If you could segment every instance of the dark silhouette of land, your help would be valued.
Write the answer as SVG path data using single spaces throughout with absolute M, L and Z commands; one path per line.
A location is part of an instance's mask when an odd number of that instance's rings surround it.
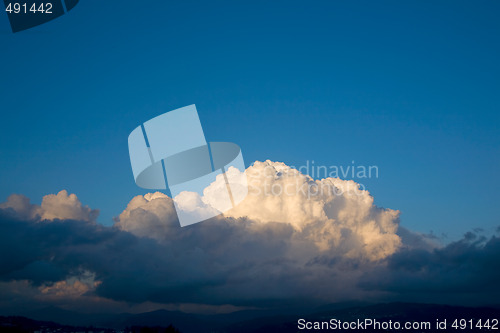
M 356 303 L 339 303 L 322 306 L 307 313 L 272 313 L 260 310 L 250 310 L 221 315 L 198 315 L 172 311 L 161 310 L 140 314 L 88 315 L 71 312 L 52 307 L 32 313 L 31 318 L 23 317 L 0 317 L 0 332 L 35 332 L 48 333 L 55 332 L 64 333 L 68 332 L 105 333 L 123 332 L 140 333 L 251 333 L 318 332 L 348 331 L 353 332 L 393 332 L 399 329 L 365 327 L 346 330 L 329 328 L 325 323 L 329 323 L 332 319 L 337 322 L 355 322 L 370 319 L 380 322 L 398 322 L 403 324 L 409 322 L 430 323 L 429 328 L 409 329 L 403 330 L 413 332 L 498 332 L 500 328 L 500 307 L 467 307 L 431 304 L 399 303 L 370 304 Z M 301 318 L 303 323 L 323 323 L 323 329 L 308 330 L 298 325 Z M 446 326 L 436 327 L 438 321 L 442 323 L 446 321 Z M 453 323 L 457 323 L 457 327 L 452 327 Z M 461 325 L 467 325 L 464 329 Z

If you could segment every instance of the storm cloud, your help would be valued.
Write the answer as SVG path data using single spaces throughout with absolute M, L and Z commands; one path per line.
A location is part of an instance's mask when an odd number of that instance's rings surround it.
M 41 206 L 31 204 L 26 196 L 14 195 L 0 205 L 0 289 L 3 296 L 0 307 L 55 305 L 73 309 L 83 307 L 121 311 L 127 307 L 152 305 L 160 307 L 190 305 L 190 311 L 209 306 L 235 309 L 314 305 L 349 300 L 383 301 L 388 300 L 409 300 L 482 304 L 493 303 L 500 293 L 498 263 L 500 256 L 500 241 L 496 235 L 485 237 L 471 232 L 462 239 L 444 246 L 431 237 L 399 227 L 399 211 L 374 206 L 371 195 L 354 182 L 332 178 L 316 181 L 281 163 L 267 161 L 254 163 L 247 171 L 251 192 L 241 205 L 222 216 L 184 228 L 179 226 L 171 198 L 161 193 L 152 193 L 134 197 L 110 228 L 96 223 L 97 211 L 83 205 L 74 194 L 69 195 L 66 191 L 44 197 Z M 274 192 L 279 186 L 289 192 Z M 316 191 L 325 186 L 329 191 Z

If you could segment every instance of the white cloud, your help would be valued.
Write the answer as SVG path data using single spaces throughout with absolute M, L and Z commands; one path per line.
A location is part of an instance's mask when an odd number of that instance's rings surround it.
M 116 220 L 115 226 L 123 230 L 129 231 L 140 237 L 163 238 L 170 228 L 178 226 L 177 218 L 172 199 L 160 192 L 150 193 L 143 196 L 141 195 L 135 196 L 129 203 L 126 208 L 119 216 Z
M 98 210 L 92 210 L 87 206 L 83 206 L 75 194 L 68 194 L 67 190 L 62 190 L 56 195 L 52 194 L 44 196 L 41 205 L 42 214 L 41 215 L 42 220 L 67 219 L 95 222 L 98 215 Z
M 249 193 L 245 200 L 231 210 L 224 213 L 224 217 L 234 218 L 229 223 L 247 223 L 240 219 L 250 220 L 254 225 L 246 231 L 253 233 L 259 224 L 280 223 L 293 226 L 293 240 L 302 239 L 315 245 L 319 251 L 336 251 L 346 258 L 362 258 L 370 260 L 382 259 L 394 253 L 401 245 L 400 237 L 396 234 L 399 220 L 399 211 L 376 207 L 373 203 L 373 198 L 368 191 L 361 190 L 356 182 L 330 178 L 315 181 L 310 177 L 279 162 L 256 162 L 246 170 L 246 177 L 248 181 Z M 162 240 L 178 226 L 171 198 L 159 193 L 135 197 L 117 220 L 116 226 L 140 236 L 146 236 Z M 219 177 L 215 182 L 205 189 L 203 198 L 187 194 L 176 197 L 176 204 L 192 211 L 207 209 L 205 202 L 214 207 L 218 206 L 215 189 L 225 185 L 223 178 Z M 238 170 L 232 170 L 231 176 L 234 180 L 245 175 L 233 174 Z
M 100 211 L 91 209 L 87 206 L 83 206 L 75 194 L 68 194 L 67 190 L 63 190 L 58 193 L 44 196 L 40 206 L 30 203 L 29 198 L 22 195 L 14 194 L 10 195 L 5 203 L 0 203 L 0 209 L 4 209 L 12 211 L 18 218 L 32 220 L 53 220 L 57 219 L 64 220 L 68 219 L 73 220 L 77 220 L 91 222 L 95 222 Z

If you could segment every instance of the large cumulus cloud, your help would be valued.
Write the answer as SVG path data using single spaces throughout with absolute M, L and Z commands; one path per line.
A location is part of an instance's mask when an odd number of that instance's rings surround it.
M 382 259 L 395 252 L 401 245 L 400 237 L 396 234 L 399 221 L 399 211 L 375 207 L 373 198 L 368 191 L 361 190 L 356 182 L 332 178 L 315 180 L 282 163 L 267 161 L 257 162 L 246 170 L 249 188 L 249 194 L 243 202 L 223 215 L 238 224 L 244 223 L 255 226 L 273 223 L 284 224 L 292 229 L 288 240 L 301 239 L 315 246 L 317 251 L 348 258 L 375 260 Z M 175 226 L 175 213 L 171 199 L 160 193 L 135 197 L 117 220 L 117 226 L 140 236 L 149 236 L 160 240 L 174 235 L 171 226 Z M 210 188 L 219 186 L 218 182 L 214 182 L 205 192 L 211 193 Z M 252 233 L 252 227 L 243 237 Z
M 221 216 L 202 223 L 183 228 L 179 226 L 171 198 L 159 193 L 136 196 L 116 219 L 114 227 L 105 227 L 95 222 L 97 212 L 81 204 L 77 197 L 64 191 L 45 197 L 40 206 L 31 204 L 26 197 L 12 195 L 6 203 L 0 204 L 0 268 L 0 290 L 11 298 L 31 302 L 71 305 L 94 304 L 96 309 L 104 305 L 122 309 L 124 304 L 154 304 L 165 307 L 174 304 L 229 307 L 233 309 L 263 307 L 304 306 L 353 299 L 378 301 L 389 300 L 404 300 L 413 295 L 426 295 L 426 301 L 455 302 L 465 299 L 469 302 L 485 303 L 498 296 L 500 288 L 493 282 L 500 276 L 492 269 L 500 257 L 498 237 L 482 238 L 471 233 L 460 241 L 445 246 L 439 245 L 435 239 L 399 227 L 398 211 L 376 207 L 370 194 L 361 190 L 356 182 L 337 179 L 314 180 L 282 163 L 257 162 L 247 170 L 250 194 L 241 205 Z M 448 283 L 456 274 L 460 277 Z

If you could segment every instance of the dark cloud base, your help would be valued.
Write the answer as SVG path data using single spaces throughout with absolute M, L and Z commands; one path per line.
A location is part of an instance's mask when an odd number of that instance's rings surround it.
M 496 236 L 486 237 L 470 232 L 462 239 L 446 246 L 434 249 L 405 245 L 401 250 L 381 261 L 367 262 L 360 259 L 348 259 L 332 251 L 314 254 L 306 261 L 295 260 L 287 253 L 293 233 L 288 225 L 281 223 L 267 223 L 257 231 L 245 232 L 252 221 L 225 219 L 215 219 L 201 224 L 194 228 L 179 228 L 163 240 L 137 236 L 114 227 L 105 227 L 94 222 L 70 220 L 34 221 L 19 219 L 12 210 L 0 210 L 0 279 L 6 283 L 23 281 L 35 291 L 53 286 L 59 282 L 91 272 L 97 284 L 81 296 L 95 296 L 98 301 L 103 299 L 131 303 L 153 302 L 164 304 L 174 303 L 227 304 L 257 308 L 295 308 L 355 299 L 374 302 L 385 301 L 409 301 L 474 305 L 489 305 L 497 303 L 500 295 L 500 239 Z M 16 302 L 26 308 L 43 303 L 48 306 L 55 298 L 40 299 L 39 295 L 16 293 L 3 289 L 4 297 L 17 296 Z M 2 306 L 4 311 L 11 303 L 3 301 Z M 78 296 L 65 301 L 79 302 Z

